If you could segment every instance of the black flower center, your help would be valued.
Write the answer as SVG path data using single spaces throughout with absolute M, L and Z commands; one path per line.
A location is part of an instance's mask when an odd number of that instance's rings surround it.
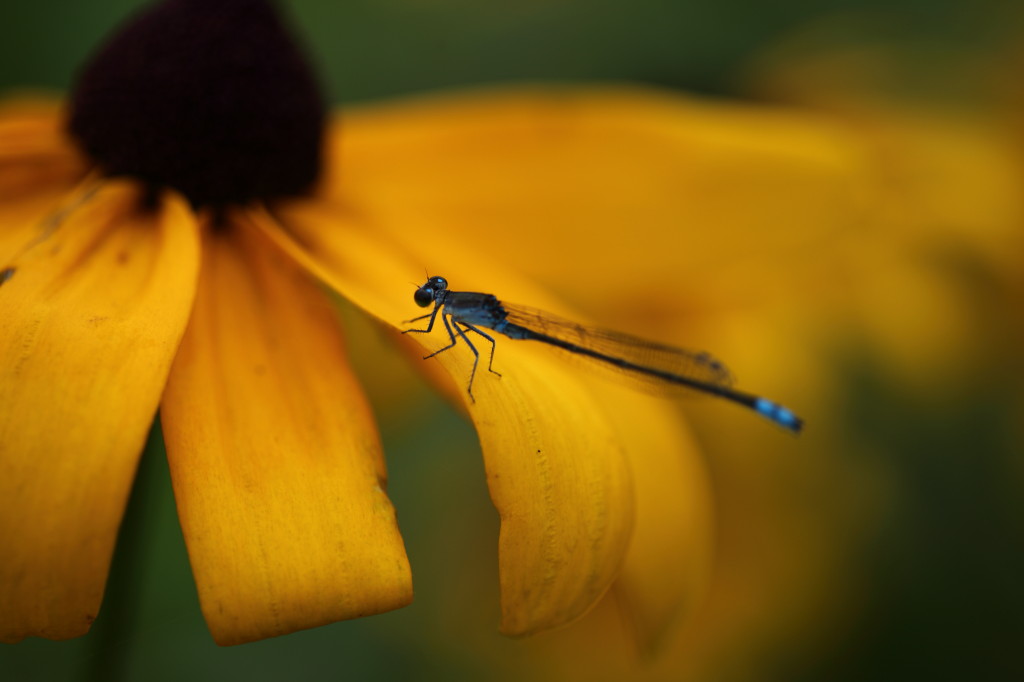
M 269 0 L 164 0 L 134 17 L 97 52 L 82 70 L 71 99 L 70 131 L 87 153 L 110 175 L 129 175 L 152 185 L 173 187 L 187 196 L 195 206 L 220 206 L 301 194 L 310 188 L 319 174 L 325 113 L 322 97 L 306 60 L 288 34 Z

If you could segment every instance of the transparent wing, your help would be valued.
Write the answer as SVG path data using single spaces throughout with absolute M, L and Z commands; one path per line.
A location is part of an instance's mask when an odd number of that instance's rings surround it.
M 608 357 L 621 359 L 634 365 L 652 370 L 656 373 L 668 373 L 705 384 L 726 388 L 733 384 L 733 377 L 725 365 L 707 352 L 687 350 L 652 342 L 624 333 L 579 324 L 537 309 L 501 302 L 508 314 L 507 321 L 536 333 L 554 338 Z M 573 356 L 610 370 L 617 375 L 625 375 L 649 390 L 660 392 L 670 388 L 681 388 L 659 376 L 608 363 L 599 359 L 572 352 Z

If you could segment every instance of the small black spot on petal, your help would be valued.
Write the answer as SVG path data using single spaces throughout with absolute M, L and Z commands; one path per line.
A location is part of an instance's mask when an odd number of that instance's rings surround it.
M 11 279 L 14 275 L 17 269 L 13 267 L 8 267 L 0 270 L 0 285 L 2 285 Z
M 109 175 L 128 175 L 157 186 L 171 186 L 186 195 L 194 205 L 227 205 L 304 193 L 315 181 L 319 173 L 325 112 L 323 100 L 307 62 L 286 31 L 270 0 L 164 0 L 138 13 L 96 53 L 81 72 L 71 99 L 70 131 L 84 149 Z

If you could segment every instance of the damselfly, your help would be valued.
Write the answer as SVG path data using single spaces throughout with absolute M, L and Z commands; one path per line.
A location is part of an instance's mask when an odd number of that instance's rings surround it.
M 495 339 L 480 328 L 487 328 L 512 339 L 537 341 L 556 347 L 580 357 L 590 359 L 640 380 L 640 384 L 673 385 L 720 397 L 751 409 L 774 423 L 795 433 L 800 433 L 803 421 L 787 408 L 768 399 L 734 389 L 729 371 L 723 364 L 707 353 L 690 351 L 651 342 L 622 333 L 577 324 L 542 311 L 503 302 L 491 294 L 451 291 L 445 278 L 433 275 L 414 293 L 414 301 L 421 307 L 435 306 L 430 313 L 405 321 L 409 323 L 429 319 L 424 329 L 407 329 L 402 333 L 430 333 L 439 314 L 449 337 L 449 344 L 427 355 L 426 359 L 453 348 L 460 337 L 475 356 L 467 390 L 472 401 L 472 388 L 480 354 L 465 332 L 470 330 L 491 343 L 488 371 L 500 375 L 492 367 L 496 346 Z

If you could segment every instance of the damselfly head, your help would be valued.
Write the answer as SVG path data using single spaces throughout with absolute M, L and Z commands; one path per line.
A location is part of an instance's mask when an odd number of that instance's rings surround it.
M 426 307 L 432 304 L 436 300 L 439 293 L 447 289 L 448 283 L 444 277 L 434 276 L 428 278 L 427 282 L 416 290 L 414 294 L 414 300 L 419 307 Z

